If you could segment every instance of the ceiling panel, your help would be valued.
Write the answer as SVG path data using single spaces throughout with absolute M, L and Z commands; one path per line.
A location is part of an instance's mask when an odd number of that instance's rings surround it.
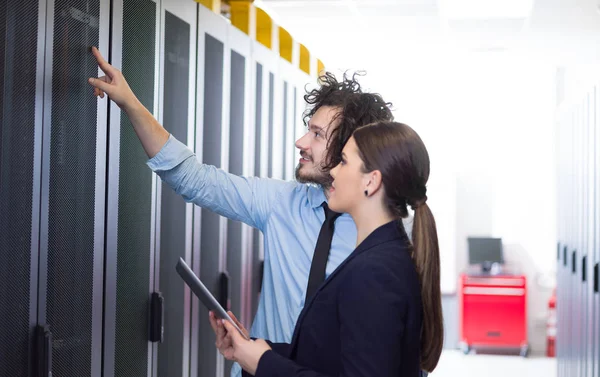
M 600 56 L 600 13 L 597 8 L 599 0 L 535 0 L 531 16 L 527 19 L 464 20 L 445 20 L 439 16 L 438 0 L 254 0 L 258 6 L 264 5 L 265 10 L 273 15 L 277 22 L 287 26 L 294 36 L 323 58 L 330 56 L 338 61 L 357 54 L 376 54 L 383 59 L 392 59 L 399 50 L 407 55 L 427 49 L 450 49 L 456 47 L 474 52 L 499 51 L 514 52 L 536 57 L 560 58 L 564 57 L 588 59 Z

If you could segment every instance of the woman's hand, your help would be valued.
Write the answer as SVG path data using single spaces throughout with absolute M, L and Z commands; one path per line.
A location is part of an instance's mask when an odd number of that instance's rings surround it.
M 231 342 L 229 338 L 227 338 L 227 332 L 223 324 L 222 320 L 216 318 L 213 311 L 209 311 L 209 320 L 214 332 L 216 336 L 216 340 L 215 344 L 216 346 L 224 357 L 229 360 L 232 360 L 233 354 L 233 350 Z M 236 324 L 245 334 L 250 339 L 249 333 L 246 328 L 242 325 L 234 314 L 230 311 L 227 311 L 229 315 Z
M 242 368 L 252 375 L 255 375 L 258 363 L 263 354 L 272 348 L 263 340 L 259 339 L 255 341 L 245 339 L 237 330 L 233 325 L 226 320 L 216 319 L 212 311 L 209 315 L 209 319 L 217 338 L 216 345 L 222 355 L 227 359 L 233 361 L 238 362 Z M 231 312 L 229 312 L 230 317 L 243 332 L 248 336 L 248 332 Z
M 89 78 L 88 83 L 94 87 L 94 95 L 104 98 L 105 93 L 120 107 L 125 110 L 127 110 L 138 104 L 139 101 L 130 88 L 121 72 L 105 61 L 98 49 L 96 47 L 92 47 L 92 53 L 97 61 L 99 67 L 106 75 L 98 78 Z

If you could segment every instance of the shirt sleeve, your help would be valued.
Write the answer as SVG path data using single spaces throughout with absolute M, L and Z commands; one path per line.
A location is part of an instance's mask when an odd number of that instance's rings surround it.
M 271 212 L 278 201 L 284 188 L 290 183 L 279 180 L 263 178 L 237 176 L 210 165 L 202 164 L 190 149 L 171 135 L 158 154 L 148 161 L 147 165 L 169 186 L 186 201 L 207 209 L 233 220 L 241 221 L 262 231 Z

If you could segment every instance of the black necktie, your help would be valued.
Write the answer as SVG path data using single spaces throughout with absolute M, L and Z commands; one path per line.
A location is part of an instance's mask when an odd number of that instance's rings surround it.
M 319 234 L 312 261 L 307 288 L 305 304 L 307 303 L 312 296 L 318 289 L 325 279 L 326 267 L 331 246 L 332 239 L 334 231 L 334 221 L 342 214 L 331 211 L 325 201 L 322 205 L 325 213 L 325 221 L 324 221 Z

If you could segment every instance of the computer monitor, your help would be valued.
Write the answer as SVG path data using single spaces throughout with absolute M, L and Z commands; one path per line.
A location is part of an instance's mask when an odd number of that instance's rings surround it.
M 502 238 L 477 237 L 468 237 L 468 246 L 469 264 L 474 265 L 488 265 L 496 263 L 502 264 L 504 263 L 502 243 Z

